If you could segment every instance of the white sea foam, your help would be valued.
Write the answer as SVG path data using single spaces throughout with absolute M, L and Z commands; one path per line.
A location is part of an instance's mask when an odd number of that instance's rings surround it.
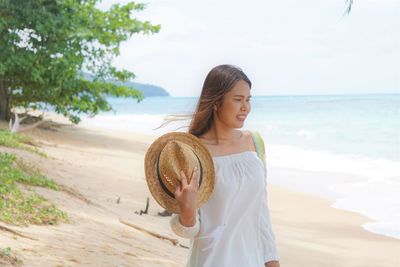
M 155 129 L 164 123 L 165 114 L 156 114 L 158 115 L 146 114 L 139 115 L 131 114 L 125 114 L 123 115 L 99 115 L 93 118 L 84 118 L 83 123 L 99 127 L 111 129 L 115 129 L 127 131 L 131 131 L 158 136 L 182 126 L 187 125 L 187 123 L 180 121 L 172 123 L 166 126 L 159 129 Z
M 304 129 L 302 129 L 296 132 L 298 133 L 296 133 L 298 136 L 302 136 L 309 140 L 311 140 L 315 138 L 315 134 L 311 132 Z
M 322 151 L 310 150 L 299 147 L 284 145 L 267 145 L 266 148 L 270 164 L 276 166 L 313 171 L 319 171 L 354 174 L 360 176 L 373 179 L 394 179 L 396 182 L 396 177 L 400 177 L 400 163 L 385 159 L 371 159 L 362 155 L 341 155 L 328 151 Z
M 394 161 L 383 159 L 371 159 L 367 157 L 359 155 L 341 155 L 326 151 L 318 151 L 308 150 L 297 147 L 282 145 L 269 145 L 267 148 L 268 161 L 271 166 L 299 169 L 301 170 L 334 173 L 340 174 L 340 173 L 353 175 L 359 177 L 365 177 L 365 180 L 355 183 L 349 183 L 331 184 L 328 189 L 342 196 L 336 200 L 332 207 L 359 213 L 370 218 L 374 221 L 364 224 L 363 228 L 372 232 L 400 239 L 400 163 Z

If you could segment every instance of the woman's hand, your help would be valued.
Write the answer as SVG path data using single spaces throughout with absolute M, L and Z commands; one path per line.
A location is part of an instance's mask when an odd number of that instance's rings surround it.
M 180 175 L 181 173 L 181 184 L 176 189 L 174 193 L 175 197 L 179 204 L 181 213 L 180 214 L 180 221 L 182 225 L 189 227 L 193 226 L 196 222 L 196 208 L 198 200 L 198 173 L 196 166 L 193 171 L 190 180 L 189 184 L 186 174 L 181 170 Z

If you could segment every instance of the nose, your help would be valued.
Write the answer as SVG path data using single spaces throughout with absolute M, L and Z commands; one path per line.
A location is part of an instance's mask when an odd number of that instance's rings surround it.
M 242 102 L 241 110 L 244 111 L 248 111 L 250 108 L 250 103 L 245 100 Z

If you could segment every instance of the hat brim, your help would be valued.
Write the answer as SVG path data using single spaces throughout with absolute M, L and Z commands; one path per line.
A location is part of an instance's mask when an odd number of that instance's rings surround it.
M 180 208 L 176 199 L 165 192 L 160 182 L 157 171 L 157 161 L 160 154 L 165 145 L 170 141 L 175 140 L 188 144 L 193 150 L 198 158 L 202 167 L 201 170 L 202 182 L 198 190 L 198 199 L 197 208 L 203 205 L 209 198 L 214 190 L 215 180 L 215 173 L 213 160 L 207 148 L 202 144 L 201 140 L 192 134 L 181 132 L 173 132 L 162 135 L 154 141 L 147 150 L 144 163 L 146 180 L 150 191 L 157 203 L 168 211 L 174 213 L 180 213 Z

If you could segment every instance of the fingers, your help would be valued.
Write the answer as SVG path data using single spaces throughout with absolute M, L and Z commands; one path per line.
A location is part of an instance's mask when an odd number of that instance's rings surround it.
M 183 170 L 180 171 L 181 179 L 180 183 L 177 185 L 176 185 L 174 194 L 176 195 L 181 193 L 183 189 L 188 188 L 186 187 L 191 186 L 197 189 L 199 187 L 198 180 L 199 182 L 198 168 L 196 167 L 194 167 L 191 173 L 190 178 L 190 183 L 188 178 Z
M 196 168 L 195 166 L 192 172 L 190 184 L 193 186 L 195 186 L 197 189 L 198 185 L 198 180 L 199 178 L 197 166 Z
M 186 176 L 183 170 L 180 171 L 181 177 L 182 178 L 181 181 L 182 187 L 186 187 L 188 185 L 188 181 Z
M 175 192 L 174 193 L 175 197 L 180 196 L 181 192 L 182 189 L 180 185 L 178 185 L 177 187 L 176 185 Z

